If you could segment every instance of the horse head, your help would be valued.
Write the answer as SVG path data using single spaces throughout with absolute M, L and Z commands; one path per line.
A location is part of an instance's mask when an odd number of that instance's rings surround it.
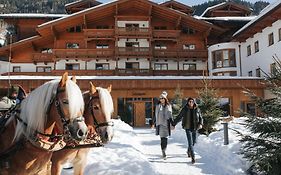
M 68 75 L 66 72 L 60 80 L 55 80 L 47 82 L 30 93 L 30 95 L 21 103 L 21 112 L 18 118 L 20 124 L 17 125 L 16 130 L 15 139 L 21 138 L 21 135 L 25 135 L 31 143 L 35 143 L 39 140 L 40 141 L 39 147 L 43 145 L 48 145 L 49 142 L 50 148 L 45 148 L 49 150 L 55 150 L 62 149 L 65 145 L 66 142 L 72 139 L 80 141 L 86 137 L 87 133 L 87 127 L 82 116 L 84 111 L 84 103 L 82 94 L 80 89 L 75 82 L 68 79 Z M 59 146 L 55 148 L 58 144 Z
M 101 138 L 104 144 L 105 143 L 112 140 L 113 136 L 113 123 L 111 120 L 111 116 L 114 110 L 112 98 L 110 94 L 111 90 L 111 84 L 107 89 L 99 87 L 95 87 L 90 81 L 90 88 L 89 92 L 84 95 L 85 107 L 85 111 L 84 115 L 86 124 L 87 124 L 89 131 L 90 134 L 96 131 L 101 137 Z

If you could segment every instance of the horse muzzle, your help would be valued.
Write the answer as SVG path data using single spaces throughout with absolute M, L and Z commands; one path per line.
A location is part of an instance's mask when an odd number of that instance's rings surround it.
M 75 140 L 80 141 L 86 139 L 88 133 L 88 129 L 84 121 L 84 119 L 81 115 L 80 117 L 74 119 L 72 124 L 71 125 L 70 123 L 68 127 L 70 132 L 71 138 L 73 138 Z

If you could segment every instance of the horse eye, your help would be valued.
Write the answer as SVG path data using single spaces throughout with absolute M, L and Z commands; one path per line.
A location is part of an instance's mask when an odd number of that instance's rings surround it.
M 70 102 L 66 99 L 62 100 L 63 103 L 64 104 L 68 105 L 69 103 Z
M 97 106 L 93 106 L 93 107 L 94 110 L 98 110 L 100 108 Z

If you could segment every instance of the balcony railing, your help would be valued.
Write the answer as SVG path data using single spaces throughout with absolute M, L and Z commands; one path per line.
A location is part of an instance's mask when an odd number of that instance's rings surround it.
M 177 40 L 180 35 L 180 30 L 153 30 L 153 39 L 156 40 Z
M 35 62 L 53 62 L 54 60 L 54 55 L 51 53 L 33 53 L 32 56 L 32 60 Z
M 178 54 L 177 56 L 177 51 L 173 50 L 174 51 L 170 50 L 164 49 L 159 50 L 161 49 L 155 49 L 153 53 L 153 56 L 157 58 L 177 58 Z
M 172 49 L 154 49 L 153 53 L 153 57 L 158 58 L 170 58 L 187 59 L 194 58 L 203 59 L 207 59 L 208 57 L 208 51 L 206 50 L 194 50 Z
M 117 47 L 116 50 L 117 55 L 120 56 L 151 56 L 151 49 L 148 47 Z
M 208 53 L 207 49 L 205 50 L 179 50 L 178 53 L 178 57 L 181 58 L 202 58 L 207 59 L 208 57 Z
M 53 70 L 50 72 L 11 72 L 10 75 L 20 75 L 41 76 L 60 76 L 66 71 L 71 75 L 80 76 L 117 76 L 115 75 L 122 76 L 202 76 L 204 71 L 206 75 L 207 71 L 199 70 L 161 70 L 141 69 L 129 69 L 115 68 L 117 69 L 110 70 Z M 8 73 L 4 73 L 1 75 L 8 75 Z
M 113 39 L 115 35 L 114 33 L 114 29 L 84 29 L 83 32 L 84 30 L 84 35 L 89 39 Z
M 116 33 L 120 36 L 131 36 L 138 37 L 136 36 L 145 37 L 150 37 L 151 35 L 151 30 L 150 28 L 146 28 L 132 27 L 120 27 L 116 28 Z
M 56 58 L 57 59 L 75 58 L 114 58 L 114 50 L 112 49 L 54 49 L 53 51 Z

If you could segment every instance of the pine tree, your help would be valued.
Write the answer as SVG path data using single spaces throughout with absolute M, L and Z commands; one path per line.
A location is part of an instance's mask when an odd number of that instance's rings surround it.
M 265 99 L 257 96 L 253 93 L 247 89 L 245 92 L 255 103 L 258 111 L 258 115 L 253 115 L 246 113 L 242 113 L 242 116 L 247 117 L 246 126 L 249 130 L 251 134 L 243 136 L 241 140 L 243 142 L 241 152 L 247 160 L 253 163 L 253 168 L 259 171 L 259 173 L 265 173 L 269 175 L 281 175 L 281 85 L 281 64 L 280 60 L 275 60 L 276 64 L 275 71 L 271 74 L 266 76 L 266 82 L 268 86 L 270 91 L 275 97 L 270 99 Z
M 205 79 L 202 80 L 204 87 L 197 92 L 199 97 L 200 102 L 198 106 L 201 112 L 203 119 L 203 128 L 204 132 L 207 136 L 214 130 L 214 126 L 219 120 L 219 118 L 223 116 L 223 111 L 220 109 L 219 104 L 219 98 L 217 94 L 217 90 L 212 88 L 210 85 L 210 81 L 209 81 Z
M 183 93 L 179 85 L 177 85 L 177 87 L 174 92 L 174 97 L 172 103 L 172 108 L 173 108 L 172 112 L 174 117 L 175 117 L 179 114 L 182 107 L 183 97 Z

